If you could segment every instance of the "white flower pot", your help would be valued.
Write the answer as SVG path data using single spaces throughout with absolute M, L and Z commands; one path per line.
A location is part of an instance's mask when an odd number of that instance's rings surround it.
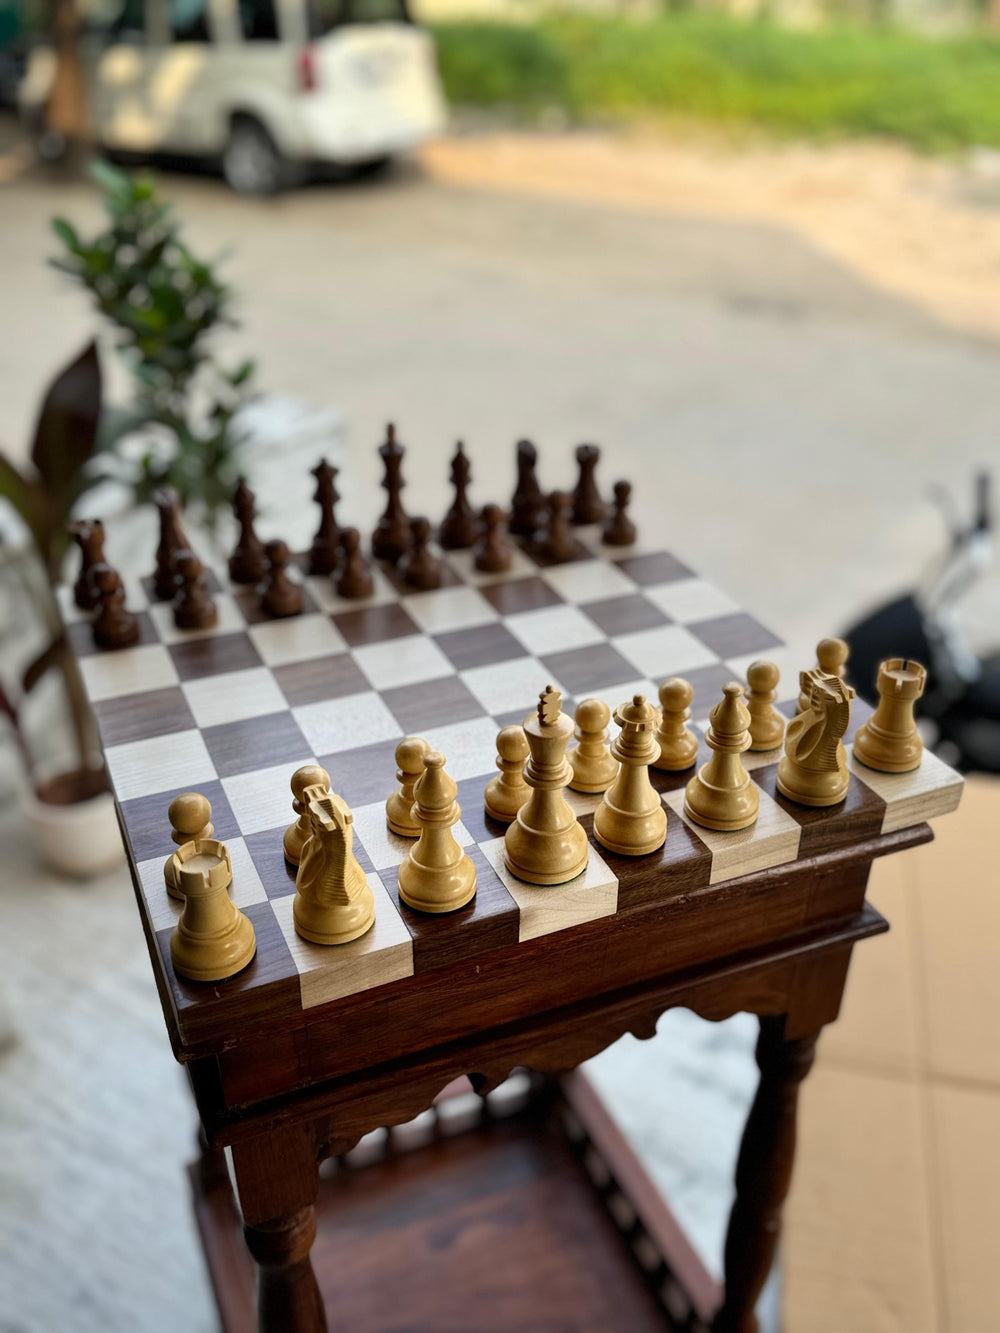
M 58 778 L 73 771 L 64 764 L 41 766 L 34 775 L 34 785 L 27 785 L 22 792 L 23 814 L 41 860 L 53 870 L 68 877 L 84 879 L 109 871 L 121 863 L 125 855 L 113 797 L 107 790 L 82 800 L 58 804 L 41 800 L 36 793 Z

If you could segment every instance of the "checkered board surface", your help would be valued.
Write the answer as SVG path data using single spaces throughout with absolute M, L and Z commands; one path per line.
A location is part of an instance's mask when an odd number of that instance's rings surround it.
M 837 808 L 810 811 L 776 793 L 777 752 L 743 756 L 761 789 L 760 816 L 752 829 L 719 834 L 693 826 L 683 816 L 684 787 L 691 774 L 651 773 L 669 811 L 664 849 L 642 860 L 612 855 L 595 843 L 591 822 L 600 797 L 567 792 L 590 836 L 590 865 L 568 885 L 540 888 L 515 880 L 502 865 L 503 826 L 485 818 L 481 791 L 494 770 L 496 731 L 528 715 L 548 682 L 562 689 L 567 712 L 584 696 L 601 696 L 612 708 L 640 691 L 655 701 L 658 682 L 682 674 L 694 687 L 693 722 L 702 734 L 725 681 L 744 678 L 749 662 L 766 655 L 782 667 L 780 707 L 794 716 L 799 670 L 776 636 L 668 552 L 603 549 L 594 533 L 582 529 L 577 560 L 547 568 L 519 550 L 512 570 L 501 576 L 479 575 L 467 551 L 446 556 L 444 586 L 434 592 L 409 592 L 390 571 L 377 571 L 375 594 L 364 602 L 339 600 L 328 579 L 305 577 L 305 608 L 295 619 L 269 620 L 259 611 L 254 593 L 213 574 L 220 622 L 209 632 L 177 631 L 170 606 L 152 599 L 150 581 L 125 578 L 129 605 L 141 615 L 141 642 L 132 649 L 100 652 L 66 588 L 62 607 L 98 723 L 131 854 L 166 972 L 170 972 L 169 935 L 180 909 L 165 893 L 162 864 L 173 849 L 166 808 L 178 792 L 195 788 L 211 799 L 216 836 L 228 843 L 233 863 L 233 899 L 255 923 L 259 955 L 243 973 L 211 991 L 272 985 L 306 1009 L 622 911 L 912 825 L 957 806 L 962 780 L 929 753 L 914 774 L 889 776 L 853 764 L 849 797 Z M 297 938 L 292 923 L 294 873 L 282 856 L 282 833 L 292 818 L 289 782 L 295 768 L 319 761 L 355 814 L 355 849 L 376 895 L 377 923 L 367 935 L 345 946 L 324 949 Z M 478 866 L 478 894 L 457 913 L 435 917 L 412 912 L 397 897 L 397 870 L 409 844 L 386 831 L 383 803 L 394 788 L 394 746 L 406 734 L 419 734 L 446 755 L 464 814 L 455 832 Z M 870 710 L 856 704 L 855 729 Z M 649 861 L 658 860 L 662 874 L 649 876 Z

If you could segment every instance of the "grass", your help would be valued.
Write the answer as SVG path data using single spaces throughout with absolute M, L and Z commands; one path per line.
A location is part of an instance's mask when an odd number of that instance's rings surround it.
M 748 23 L 709 15 L 673 14 L 648 20 L 578 15 L 553 16 L 529 25 L 460 21 L 435 26 L 441 72 L 450 101 L 459 105 L 509 107 L 528 117 L 558 107 L 574 120 L 660 116 L 693 118 L 727 126 L 753 125 L 783 136 L 818 137 L 875 135 L 905 141 L 923 150 L 941 151 L 975 144 L 1000 146 L 1000 39 L 978 34 L 936 39 L 890 29 L 834 28 L 810 32 L 784 30 L 765 22 Z

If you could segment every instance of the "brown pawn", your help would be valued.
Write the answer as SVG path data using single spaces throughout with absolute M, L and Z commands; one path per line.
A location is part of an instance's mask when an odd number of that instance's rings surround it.
M 139 618 L 125 608 L 125 593 L 121 578 L 117 571 L 104 562 L 94 565 L 91 571 L 91 580 L 96 600 L 96 613 L 92 626 L 93 639 L 96 646 L 105 649 L 117 649 L 132 646 L 138 642 L 140 635 Z
M 466 496 L 471 479 L 471 467 L 460 440 L 451 464 L 451 478 L 455 491 L 454 500 L 439 528 L 438 540 L 441 547 L 447 550 L 471 548 L 475 543 L 478 535 L 477 515 Z
M 511 534 L 533 540 L 545 512 L 545 500 L 536 477 L 537 451 L 529 440 L 520 440 L 517 445 L 517 485 L 511 501 L 511 510 L 508 525 Z
M 180 551 L 192 549 L 184 533 L 180 517 L 180 499 L 173 487 L 163 486 L 156 491 L 153 498 L 159 513 L 160 533 L 156 556 L 156 567 L 153 578 L 155 595 L 159 600 L 172 601 L 176 591 L 176 557 Z
M 614 502 L 613 509 L 605 524 L 602 535 L 603 545 L 623 546 L 635 544 L 637 534 L 635 525 L 627 515 L 626 511 L 631 499 L 631 482 L 619 481 L 614 484 Z
M 320 506 L 321 520 L 309 552 L 309 573 L 318 576 L 330 575 L 338 565 L 339 555 L 340 530 L 335 517 L 335 506 L 340 497 L 334 483 L 339 471 L 323 458 L 311 472 L 317 482 L 313 498 Z
M 820 640 L 816 647 L 817 664 L 816 668 L 826 675 L 833 675 L 846 680 L 846 665 L 850 650 L 846 640 L 831 637 Z M 808 706 L 808 697 L 804 689 L 798 697 L 798 710 L 802 713 Z
M 512 560 L 512 549 L 504 533 L 505 519 L 503 510 L 497 504 L 488 504 L 483 509 L 481 514 L 483 529 L 476 551 L 474 564 L 478 571 L 488 573 L 498 573 L 506 571 L 510 568 Z
M 336 583 L 336 591 L 339 596 L 348 599 L 363 599 L 371 596 L 374 589 L 373 575 L 360 547 L 360 534 L 356 528 L 346 528 L 341 531 L 341 547 L 344 559 L 343 567 Z
M 602 522 L 607 517 L 608 507 L 602 498 L 598 489 L 595 475 L 600 456 L 600 448 L 591 444 L 582 444 L 576 450 L 575 455 L 579 468 L 579 478 L 573 493 L 572 523 L 577 526 Z
M 265 549 L 268 565 L 265 582 L 260 597 L 260 607 L 270 618 L 284 618 L 300 614 L 303 604 L 303 592 L 301 586 L 293 581 L 286 572 L 291 559 L 291 554 L 287 545 L 282 539 L 269 541 Z
M 234 514 L 239 525 L 239 537 L 228 563 L 230 577 L 234 582 L 247 585 L 258 585 L 266 574 L 266 559 L 263 546 L 254 529 L 255 507 L 255 495 L 242 476 L 238 480 L 232 503 Z
M 77 607 L 86 611 L 93 610 L 96 604 L 96 594 L 90 580 L 90 572 L 96 564 L 106 563 L 104 553 L 105 529 L 100 519 L 80 520 L 69 523 L 68 530 L 81 551 L 81 562 L 79 574 L 74 586 L 74 600 Z
M 176 561 L 178 588 L 173 604 L 173 618 L 177 628 L 187 630 L 200 630 L 214 627 L 218 620 L 218 612 L 209 590 L 206 576 L 201 560 L 190 550 L 179 552 Z
M 758 659 L 747 668 L 747 682 L 749 690 L 747 705 L 751 720 L 749 730 L 751 741 L 750 750 L 754 752 L 774 750 L 781 745 L 785 732 L 785 719 L 774 706 L 780 675 L 778 668 L 774 663 Z
M 387 427 L 387 439 L 379 449 L 385 472 L 381 485 L 387 492 L 387 506 L 379 521 L 372 538 L 372 550 L 375 557 L 395 564 L 412 544 L 411 526 L 402 504 L 401 493 L 405 484 L 402 478 L 401 467 L 405 449 L 396 441 L 394 424 Z
M 412 546 L 400 559 L 398 567 L 404 581 L 408 586 L 422 590 L 432 590 L 440 587 L 442 576 L 440 560 L 429 549 L 431 526 L 427 518 L 414 518 L 410 525 L 412 533 Z
M 184 792 L 173 798 L 168 808 L 168 817 L 171 827 L 171 838 L 177 847 L 192 841 L 202 841 L 213 838 L 214 826 L 211 821 L 211 805 L 207 797 L 197 792 Z M 182 901 L 184 897 L 176 871 L 177 867 L 172 854 L 164 863 L 164 877 L 168 895 Z
M 571 496 L 565 492 L 555 491 L 548 497 L 548 515 L 546 527 L 536 544 L 538 555 L 544 560 L 551 563 L 562 563 L 573 559 L 578 553 L 577 545 L 570 526 Z

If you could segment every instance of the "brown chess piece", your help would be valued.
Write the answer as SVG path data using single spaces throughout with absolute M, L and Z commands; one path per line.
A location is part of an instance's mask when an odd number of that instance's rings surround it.
M 483 509 L 481 514 L 483 529 L 476 550 L 474 563 L 477 570 L 486 573 L 498 573 L 506 571 L 510 568 L 512 560 L 512 551 L 504 532 L 504 524 L 505 518 L 503 510 L 497 504 L 488 504 Z
M 402 504 L 401 493 L 405 484 L 401 474 L 401 465 L 405 449 L 396 441 L 394 425 L 389 424 L 387 428 L 387 441 L 378 449 L 384 465 L 385 474 L 381 484 L 387 493 L 387 506 L 379 521 L 372 538 L 372 552 L 377 559 L 395 563 L 413 545 L 410 523 Z
M 254 531 L 255 505 L 255 495 L 242 476 L 238 480 L 232 503 L 234 514 L 239 525 L 239 537 L 228 563 L 230 577 L 236 584 L 257 585 L 264 579 L 267 564 L 263 544 Z
M 68 530 L 81 551 L 81 563 L 78 577 L 73 588 L 75 605 L 85 611 L 93 610 L 96 605 L 96 594 L 90 579 L 90 572 L 96 564 L 105 563 L 104 551 L 105 531 L 101 520 L 78 520 L 68 524 Z
M 360 534 L 356 528 L 346 528 L 341 531 L 341 544 L 344 560 L 342 569 L 336 584 L 336 592 L 341 597 L 349 599 L 362 599 L 372 596 L 374 585 L 372 572 L 360 548 Z
M 312 471 L 316 484 L 313 500 L 320 505 L 321 521 L 313 540 L 309 555 L 309 573 L 319 576 L 330 575 L 337 566 L 339 559 L 340 530 L 335 517 L 335 506 L 340 497 L 335 484 L 338 470 L 323 458 Z
M 172 601 L 176 591 L 176 557 L 181 550 L 190 550 L 191 546 L 184 533 L 180 517 L 180 499 L 173 487 L 163 486 L 156 491 L 153 498 L 159 513 L 159 541 L 156 553 L 156 566 L 153 578 L 155 595 L 161 601 Z
M 635 544 L 637 534 L 635 525 L 628 517 L 626 511 L 631 499 L 631 484 L 626 481 L 617 481 L 614 486 L 614 502 L 613 509 L 605 524 L 602 535 L 603 544 L 613 546 L 623 546 Z
M 545 561 L 551 563 L 561 563 L 574 559 L 578 553 L 577 545 L 570 526 L 571 497 L 567 492 L 555 491 L 548 497 L 548 517 L 546 527 L 536 543 L 537 554 Z
M 447 550 L 456 549 L 468 549 L 475 544 L 478 534 L 477 516 L 466 495 L 471 479 L 471 467 L 461 441 L 457 444 L 451 467 L 451 480 L 455 491 L 454 500 L 439 528 L 438 540 L 441 547 Z
M 534 445 L 529 440 L 520 440 L 517 445 L 517 484 L 512 499 L 508 528 L 511 534 L 533 540 L 545 511 L 545 500 L 536 476 L 537 452 Z
M 93 567 L 90 575 L 96 600 L 96 612 L 92 627 L 93 640 L 97 647 L 105 649 L 117 649 L 132 646 L 138 642 L 140 635 L 139 618 L 125 608 L 125 592 L 119 573 L 106 563 L 100 562 Z
M 173 605 L 174 625 L 183 630 L 200 630 L 214 627 L 218 620 L 218 611 L 209 591 L 207 579 L 202 562 L 192 551 L 188 550 L 179 552 L 176 559 L 178 588 Z
M 303 589 L 288 576 L 287 569 L 291 559 L 291 554 L 287 545 L 283 540 L 272 540 L 266 544 L 265 552 L 268 563 L 265 583 L 260 596 L 260 608 L 271 618 L 283 618 L 300 614 L 303 604 Z
M 432 527 L 426 518 L 414 518 L 411 522 L 413 543 L 411 548 L 400 558 L 399 569 L 404 581 L 408 586 L 422 590 L 432 590 L 441 587 L 442 574 L 440 561 L 431 551 L 428 545 Z
M 579 466 L 579 478 L 573 494 L 572 524 L 578 526 L 598 523 L 603 521 L 607 515 L 608 507 L 602 498 L 596 482 L 596 467 L 600 458 L 600 448 L 591 444 L 582 444 L 575 451 L 576 460 Z

